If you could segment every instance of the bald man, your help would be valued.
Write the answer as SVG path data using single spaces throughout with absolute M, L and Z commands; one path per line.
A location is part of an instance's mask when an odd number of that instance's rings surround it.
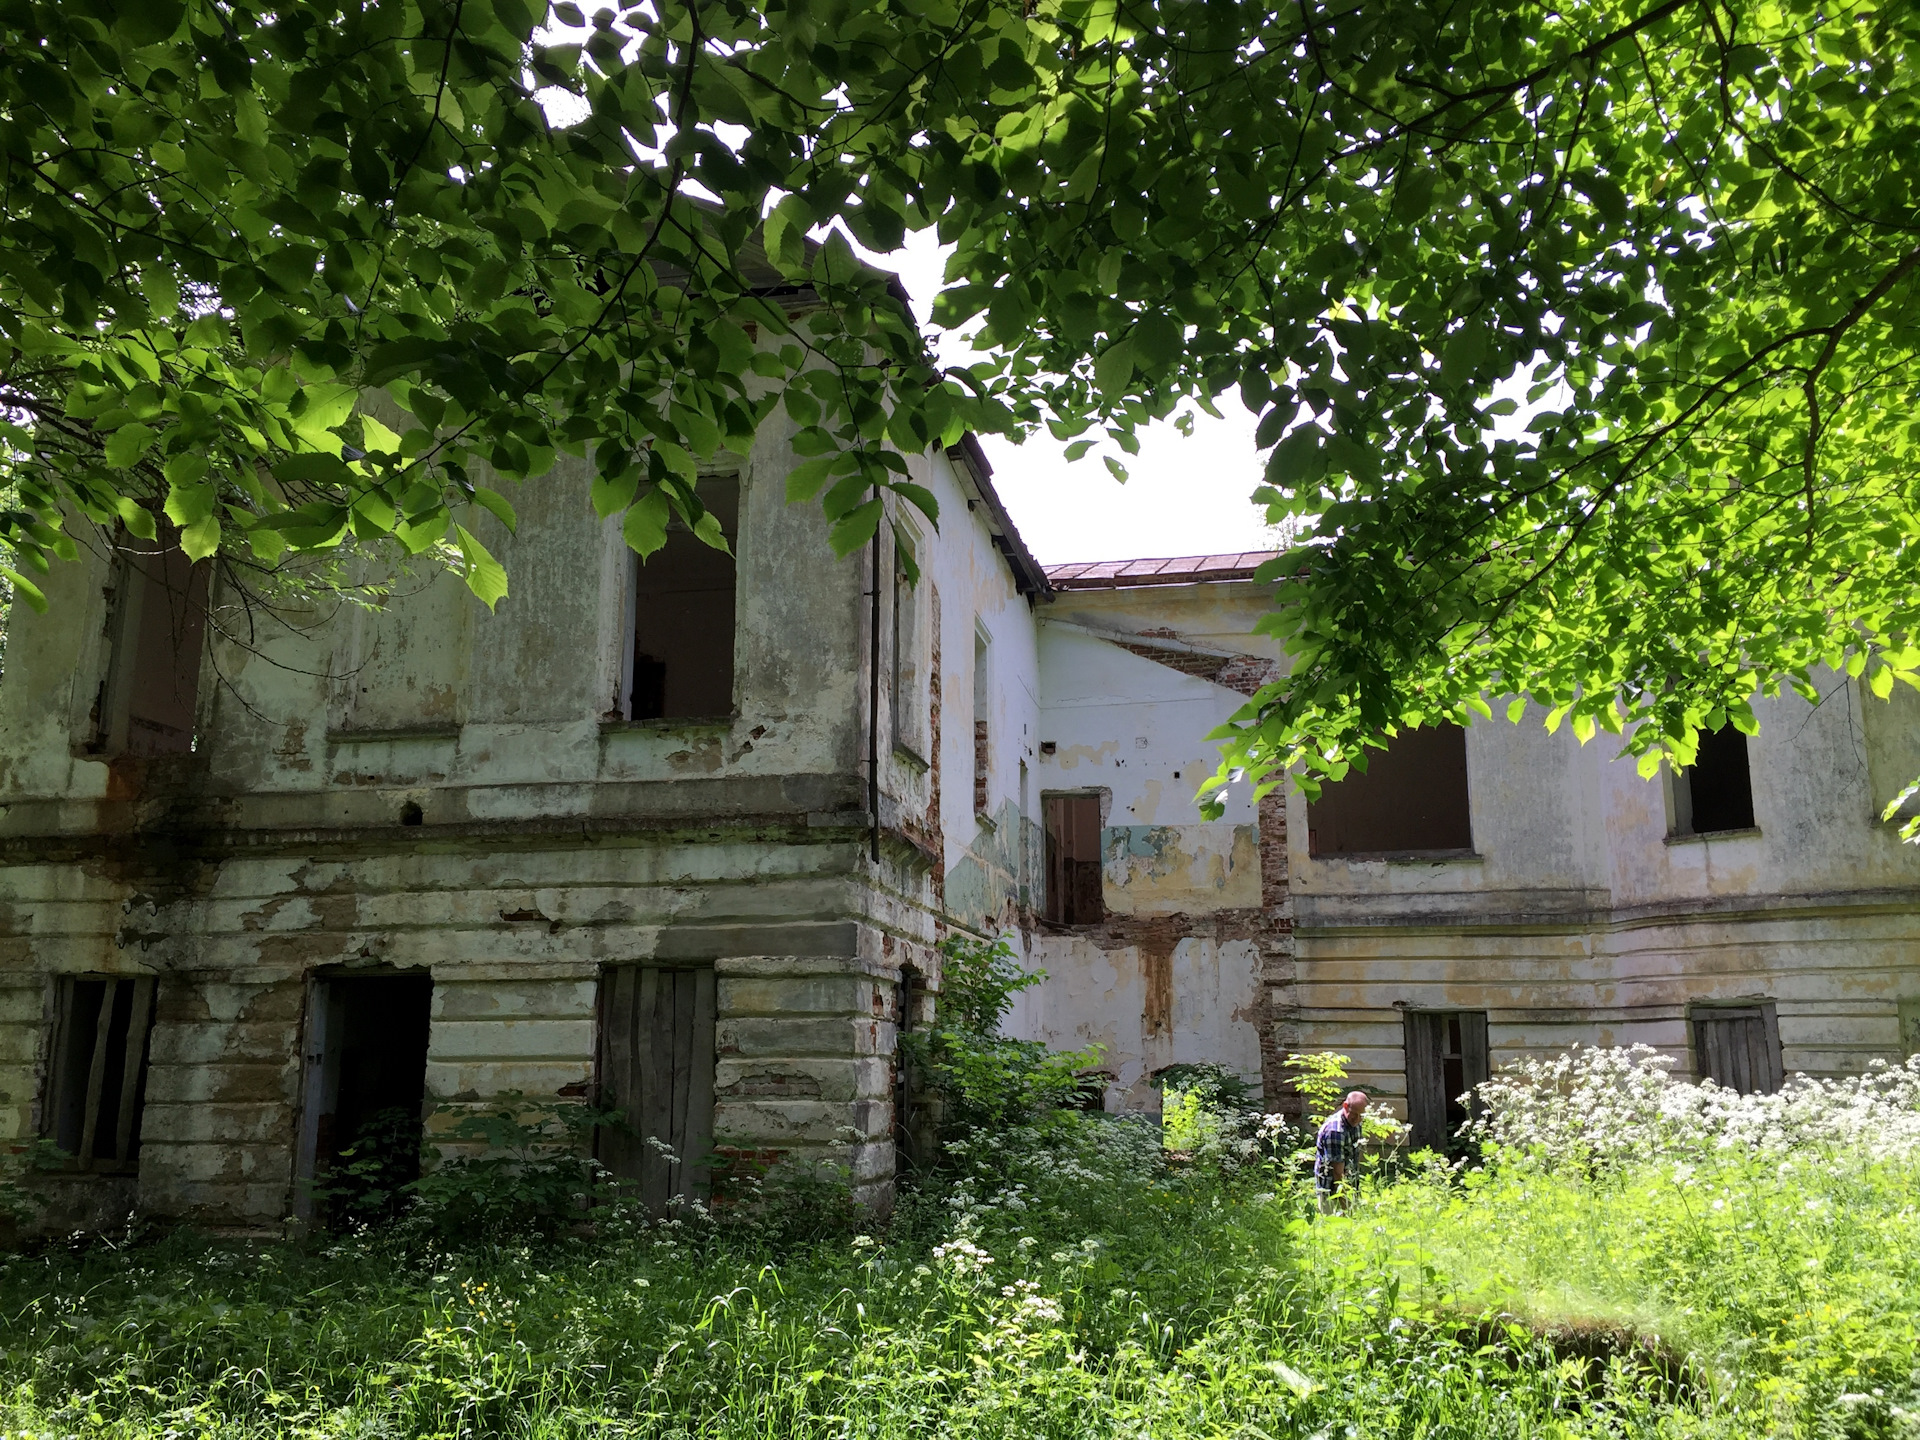
M 1324 1213 L 1349 1207 L 1357 1181 L 1357 1169 L 1362 1138 L 1362 1119 L 1369 1103 L 1367 1094 L 1357 1090 L 1349 1093 L 1341 1105 L 1320 1127 L 1316 1139 L 1314 1174 L 1320 1209 Z

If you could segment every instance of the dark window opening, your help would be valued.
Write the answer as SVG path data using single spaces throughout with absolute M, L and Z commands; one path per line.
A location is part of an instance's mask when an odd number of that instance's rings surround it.
M 1309 853 L 1315 856 L 1471 853 L 1472 845 L 1464 728 L 1456 725 L 1405 730 L 1381 749 L 1367 750 L 1368 770 L 1353 770 L 1342 780 L 1323 785 L 1320 798 L 1308 805 Z
M 716 1001 L 715 975 L 711 968 L 673 969 L 627 964 L 603 970 L 599 990 L 600 1018 L 597 1062 L 599 1101 L 603 1108 L 619 1112 L 619 1120 L 596 1128 L 595 1155 L 615 1182 L 637 1197 L 655 1215 L 709 1195 L 713 1144 Z
M 1753 828 L 1755 824 L 1747 736 L 1729 724 L 1716 731 L 1700 733 L 1695 763 L 1673 776 L 1674 835 L 1718 833 Z
M 894 745 L 925 761 L 926 757 L 929 701 L 922 637 L 924 629 L 918 567 L 912 542 L 903 532 L 895 530 L 892 605 L 892 649 L 891 696 Z
M 714 549 L 677 519 L 669 527 L 664 547 L 643 561 L 635 559 L 631 650 L 626 657 L 622 713 L 629 720 L 722 718 L 733 713 L 737 565 L 731 551 L 737 538 L 739 487 L 735 480 L 702 483 L 700 500 L 718 522 L 729 549 Z
M 1045 917 L 1051 923 L 1066 925 L 1096 924 L 1104 919 L 1100 800 L 1098 795 L 1052 795 L 1042 796 L 1046 864 Z
M 328 977 L 315 983 L 309 1022 L 302 1173 L 312 1180 L 313 1209 L 334 1225 L 378 1219 L 396 1212 L 403 1202 L 402 1187 L 419 1178 L 432 981 L 424 972 L 389 972 L 380 974 Z
M 75 1168 L 108 1173 L 129 1173 L 136 1170 L 144 1105 L 155 981 L 149 977 L 62 976 L 57 982 L 47 1093 L 41 1129 Z
M 1474 1114 L 1468 1095 L 1491 1076 L 1485 1011 L 1459 1011 L 1455 1012 L 1408 1012 L 1405 1018 L 1408 1113 L 1413 1148 L 1444 1150 L 1456 1144 L 1459 1130 Z
M 210 565 L 192 562 L 180 549 L 170 527 L 163 527 L 159 539 L 150 543 L 124 534 L 119 537 L 116 560 L 109 669 L 101 690 L 93 748 L 96 753 L 161 755 L 189 753 L 194 747 L 194 730 L 207 612 Z
M 1772 1093 L 1781 1087 L 1784 1077 L 1776 1008 L 1772 1001 L 1762 1001 L 1751 1005 L 1696 1007 L 1691 1016 L 1698 1075 L 1740 1094 Z

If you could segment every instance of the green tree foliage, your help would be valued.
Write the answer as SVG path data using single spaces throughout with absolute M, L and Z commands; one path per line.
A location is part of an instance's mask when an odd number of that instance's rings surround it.
M 1304 524 L 1271 625 L 1294 663 L 1244 714 L 1224 770 L 1268 783 L 1300 764 L 1310 787 L 1390 729 L 1535 701 L 1581 735 L 1620 732 L 1646 765 L 1691 759 L 1698 726 L 1753 723 L 1748 699 L 1838 667 L 1878 694 L 1919 677 L 1913 318 L 1919 263 L 1916 11 L 1779 0 L 1578 0 L 1578 4 L 1295 6 L 1059 0 L 660 0 L 620 13 L 555 6 L 569 43 L 541 44 L 529 0 L 385 0 L 365 5 L 3 0 L 0 111 L 8 205 L 0 230 L 0 367 L 22 504 L 0 525 L 28 568 L 64 551 L 61 506 L 139 530 L 161 506 L 197 555 L 221 546 L 255 564 L 355 537 L 449 549 L 490 602 L 506 579 L 468 525 L 476 506 L 512 515 L 484 478 L 537 476 L 560 450 L 593 457 L 596 503 L 647 554 L 673 514 L 701 527 L 697 472 L 782 405 L 800 427 L 790 497 L 823 504 L 843 553 L 872 535 L 886 486 L 930 510 L 900 459 L 961 431 L 1044 425 L 1082 447 L 1234 392 L 1259 414 L 1271 520 Z M 838 229 L 880 252 L 928 226 L 955 247 L 937 319 L 979 325 L 986 362 L 940 373 L 881 277 L 860 267 Z M 410 418 L 396 431 L 352 409 L 363 387 L 382 386 Z

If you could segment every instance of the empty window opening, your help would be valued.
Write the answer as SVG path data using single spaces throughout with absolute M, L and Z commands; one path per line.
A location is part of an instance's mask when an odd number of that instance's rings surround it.
M 1045 893 L 1045 918 L 1054 924 L 1072 925 L 1100 923 L 1105 915 L 1102 888 L 1102 863 L 1100 797 L 1096 795 L 1052 794 L 1042 796 L 1046 862 Z
M 1897 1008 L 1901 1053 L 1903 1057 L 1910 1058 L 1920 1054 L 1920 997 L 1899 999 Z
M 715 977 L 712 968 L 677 969 L 647 965 L 621 965 L 603 970 L 599 990 L 598 1090 L 601 1107 L 619 1112 L 620 1121 L 597 1128 L 595 1154 L 614 1180 L 656 1215 L 710 1194 L 715 1076 Z
M 1469 1093 L 1490 1078 L 1487 1013 L 1483 1011 L 1411 1012 L 1405 1015 L 1408 1114 L 1413 1148 L 1444 1150 L 1457 1143 L 1458 1131 L 1473 1114 Z
M 1320 798 L 1308 805 L 1309 853 L 1315 856 L 1466 854 L 1472 853 L 1465 731 L 1456 725 L 1410 729 L 1390 739 L 1385 748 L 1367 750 L 1368 770 L 1353 770 L 1342 780 L 1323 785 Z
M 418 1179 L 433 982 L 427 972 L 391 972 L 327 977 L 314 981 L 309 1008 L 300 1174 L 306 1183 L 301 1212 L 336 1225 L 379 1218 L 399 1208 L 402 1187 Z
M 621 712 L 628 720 L 725 718 L 733 713 L 737 566 L 732 551 L 738 536 L 739 482 L 728 479 L 703 483 L 698 491 L 703 505 L 717 521 L 729 549 L 713 548 L 676 518 L 669 526 L 664 547 L 643 561 L 633 556 L 631 641 L 623 665 Z
M 991 754 L 989 724 L 992 689 L 990 637 L 977 629 L 975 637 L 973 683 L 973 704 L 974 784 L 973 807 L 976 814 L 989 814 L 990 764 Z
M 92 751 L 109 754 L 160 755 L 189 753 L 194 747 L 194 728 L 206 624 L 209 564 L 191 562 L 179 548 L 172 527 L 165 527 L 152 543 L 122 534 L 117 541 L 109 629 L 109 664 L 97 704 Z
M 130 1173 L 136 1171 L 145 1094 L 155 981 L 149 977 L 114 977 L 79 975 L 57 978 L 46 1097 L 41 1128 L 73 1168 L 104 1173 Z
M 1770 1000 L 1745 1005 L 1695 1007 L 1691 1015 L 1697 1075 L 1742 1094 L 1771 1093 L 1780 1089 L 1784 1077 L 1776 1008 Z
M 1747 737 L 1729 723 L 1714 732 L 1700 732 L 1695 763 L 1672 775 L 1674 835 L 1709 834 L 1749 829 L 1755 825 Z
M 895 539 L 892 600 L 892 654 L 891 697 L 894 746 L 922 760 L 927 759 L 929 692 L 924 646 L 923 602 L 918 582 L 919 573 L 912 540 L 906 533 L 896 530 Z

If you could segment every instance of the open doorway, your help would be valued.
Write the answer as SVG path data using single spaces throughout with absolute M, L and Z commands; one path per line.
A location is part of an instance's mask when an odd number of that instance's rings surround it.
M 403 1186 L 418 1178 L 432 984 L 427 971 L 385 971 L 315 978 L 310 989 L 296 1214 L 333 1225 L 380 1218 L 399 1209 Z

